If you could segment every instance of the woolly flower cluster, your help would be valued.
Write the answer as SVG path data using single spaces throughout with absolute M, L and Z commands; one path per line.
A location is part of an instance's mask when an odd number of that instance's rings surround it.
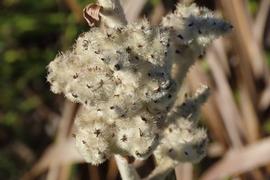
M 127 24 L 117 0 L 100 0 L 98 5 L 102 7 L 99 16 L 104 28 L 96 27 L 91 28 L 89 32 L 83 33 L 77 40 L 72 50 L 58 55 L 48 66 L 48 80 L 51 84 L 51 90 L 55 93 L 62 93 L 71 101 L 82 104 L 80 111 L 75 120 L 75 130 L 76 146 L 86 161 L 95 164 L 100 164 L 114 154 L 133 156 L 137 159 L 145 159 L 157 149 L 156 153 L 158 158 L 165 156 L 181 161 L 191 161 L 202 158 L 205 153 L 204 149 L 207 141 L 205 130 L 197 128 L 191 117 L 197 113 L 200 106 L 206 99 L 205 91 L 199 93 L 198 97 L 205 97 L 205 100 L 198 100 L 198 98 L 188 99 L 186 105 L 176 106 L 176 98 L 186 73 L 197 57 L 202 54 L 205 48 L 212 40 L 226 32 L 231 28 L 229 24 L 217 18 L 208 10 L 204 8 L 198 8 L 194 4 L 190 6 L 178 5 L 174 13 L 167 15 L 159 26 L 151 26 L 146 19 L 132 24 Z M 185 157 L 182 157 L 183 151 Z
M 201 86 L 197 91 L 193 97 L 186 98 L 182 104 L 176 105 L 174 109 L 170 112 L 167 118 L 169 122 L 163 132 L 162 137 L 160 144 L 154 152 L 155 156 L 159 163 L 171 163 L 172 166 L 176 166 L 180 162 L 186 162 L 186 161 L 195 163 L 200 161 L 204 156 L 206 152 L 206 146 L 208 141 L 207 136 L 205 129 L 197 127 L 197 118 L 200 106 L 206 101 L 209 94 L 209 88 L 206 86 Z

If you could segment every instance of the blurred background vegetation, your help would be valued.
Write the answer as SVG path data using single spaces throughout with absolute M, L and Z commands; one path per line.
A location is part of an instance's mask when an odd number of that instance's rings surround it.
M 46 148 L 54 139 L 56 129 L 53 116 L 56 113 L 60 114 L 63 99 L 56 97 L 49 91 L 49 87 L 46 81 L 46 66 L 55 56 L 59 50 L 64 50 L 71 46 L 77 36 L 88 29 L 85 23 L 83 23 L 70 11 L 69 4 L 64 1 L 58 0 L 4 0 L 0 2 L 0 105 L 0 179 L 18 179 L 24 172 L 30 168 L 34 160 L 39 157 Z M 30 159 L 16 151 L 18 146 L 23 146 L 31 155 Z M 82 0 L 77 2 L 82 7 L 90 1 Z
M 52 94 L 46 81 L 46 67 L 59 51 L 70 48 L 79 34 L 90 29 L 82 17 L 82 9 L 92 0 L 1 0 L 0 5 L 0 179 L 115 179 L 119 179 L 114 161 L 112 160 L 102 165 L 98 168 L 82 163 L 79 157 L 69 158 L 66 149 L 55 150 L 58 142 L 63 142 L 70 137 L 70 127 L 73 120 L 67 121 L 71 124 L 65 124 L 65 114 L 76 113 L 76 106 L 64 100 L 62 96 Z M 203 58 L 206 62 L 200 60 L 189 75 L 187 85 L 191 90 L 204 82 L 212 86 L 213 96 L 202 111 L 203 124 L 208 128 L 211 141 L 208 157 L 195 167 L 184 165 L 176 169 L 176 176 L 172 175 L 172 178 L 191 179 L 216 177 L 221 172 L 225 172 L 224 177 L 230 178 L 235 177 L 242 179 L 270 179 L 270 157 L 262 157 L 266 151 L 270 152 L 270 141 L 267 137 L 270 133 L 270 79 L 269 75 L 270 57 L 270 21 L 269 0 L 200 0 L 195 2 L 221 13 L 234 25 L 235 29 L 231 35 L 217 41 L 209 50 Z M 140 0 L 136 1 L 123 0 L 129 10 L 127 15 L 130 21 L 140 17 L 148 16 L 153 24 L 157 24 L 163 15 L 173 10 L 177 0 Z M 245 162 L 236 162 L 232 159 L 226 157 L 230 151 L 234 157 L 242 153 L 243 157 L 255 158 Z M 153 168 L 151 162 L 135 162 L 138 168 L 146 167 Z M 64 138 L 60 140 L 59 131 L 64 133 Z M 248 167 L 241 167 L 245 163 L 250 163 Z M 65 157 L 57 159 L 63 153 Z M 237 153 L 238 149 L 244 150 Z M 235 163 L 239 165 L 235 169 Z M 140 171 L 143 175 L 145 170 Z M 58 167 L 54 168 L 55 163 Z

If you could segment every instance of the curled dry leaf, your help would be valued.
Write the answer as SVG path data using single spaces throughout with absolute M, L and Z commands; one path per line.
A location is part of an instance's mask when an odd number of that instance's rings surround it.
M 86 20 L 90 27 L 97 26 L 99 22 L 100 18 L 99 19 L 99 14 L 102 8 L 102 7 L 96 4 L 88 4 L 83 10 L 83 16 L 85 20 Z

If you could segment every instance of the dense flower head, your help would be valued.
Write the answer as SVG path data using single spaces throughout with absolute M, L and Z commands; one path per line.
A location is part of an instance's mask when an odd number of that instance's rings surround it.
M 208 93 L 196 95 L 187 102 L 188 106 L 176 106 L 176 97 L 179 92 L 182 82 L 189 68 L 212 40 L 228 31 L 232 27 L 226 22 L 216 17 L 206 8 L 198 8 L 195 4 L 188 6 L 178 4 L 175 12 L 166 16 L 160 25 L 152 27 L 146 19 L 130 24 L 126 24 L 119 2 L 115 0 L 100 0 L 99 4 L 104 7 L 100 14 L 104 28 L 94 27 L 79 36 L 72 49 L 64 53 L 60 53 L 48 66 L 49 73 L 47 78 L 51 85 L 51 90 L 55 93 L 62 93 L 70 100 L 83 105 L 75 120 L 75 126 L 76 146 L 86 161 L 95 164 L 100 164 L 114 154 L 128 155 L 140 159 L 148 158 L 157 148 L 157 154 L 170 157 L 179 161 L 193 161 L 201 159 L 205 153 L 203 149 L 207 138 L 205 130 L 196 128 L 195 121 L 189 121 L 185 113 L 196 115 L 201 104 L 206 100 Z M 170 112 L 177 109 L 178 113 L 173 119 L 166 121 Z M 174 67 L 178 67 L 178 73 L 174 74 Z M 169 129 L 174 129 L 174 133 L 167 133 Z M 183 156 L 182 152 L 188 152 L 189 156 Z M 177 137 L 182 137 L 182 142 L 178 141 Z M 194 146 L 203 147 L 199 150 Z M 168 152 L 173 148 L 174 152 Z M 190 145 L 182 144 L 186 142 Z M 166 122 L 170 122 L 169 126 Z

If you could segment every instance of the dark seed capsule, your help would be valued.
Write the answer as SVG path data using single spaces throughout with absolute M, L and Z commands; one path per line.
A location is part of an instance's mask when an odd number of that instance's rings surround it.
M 85 85 L 88 87 L 86 88 L 90 88 L 89 89 L 93 87 L 89 85 L 90 84 Z
M 139 129 L 139 134 L 141 138 L 144 134 L 140 128 Z
M 132 68 L 133 72 L 135 73 L 139 70 L 137 68 Z
M 135 152 L 136 156 L 142 156 L 141 153 L 140 153 L 137 151 Z
M 96 129 L 94 133 L 96 136 L 97 137 L 101 134 L 101 130 L 100 129 Z
M 119 71 L 121 68 L 119 64 L 115 64 L 114 66 L 117 71 Z
M 147 122 L 147 119 L 145 117 L 141 117 L 142 121 Z
M 121 32 L 122 34 L 123 28 L 117 28 L 117 30 L 120 34 Z
M 182 35 L 180 33 L 177 37 L 181 39 L 184 39 Z
M 127 140 L 127 139 L 126 135 L 123 135 L 121 139 L 122 142 L 126 142 Z
M 176 54 L 180 54 L 181 52 L 178 50 L 175 51 Z
M 131 48 L 129 47 L 127 47 L 126 50 L 129 54 L 131 52 Z
M 155 140 L 158 140 L 160 136 L 158 136 L 160 135 L 156 133 L 155 136 Z
M 73 79 L 77 79 L 78 78 L 78 74 L 76 73 L 77 74 L 73 75 Z
M 107 33 L 107 37 L 110 38 L 111 36 L 111 34 Z

